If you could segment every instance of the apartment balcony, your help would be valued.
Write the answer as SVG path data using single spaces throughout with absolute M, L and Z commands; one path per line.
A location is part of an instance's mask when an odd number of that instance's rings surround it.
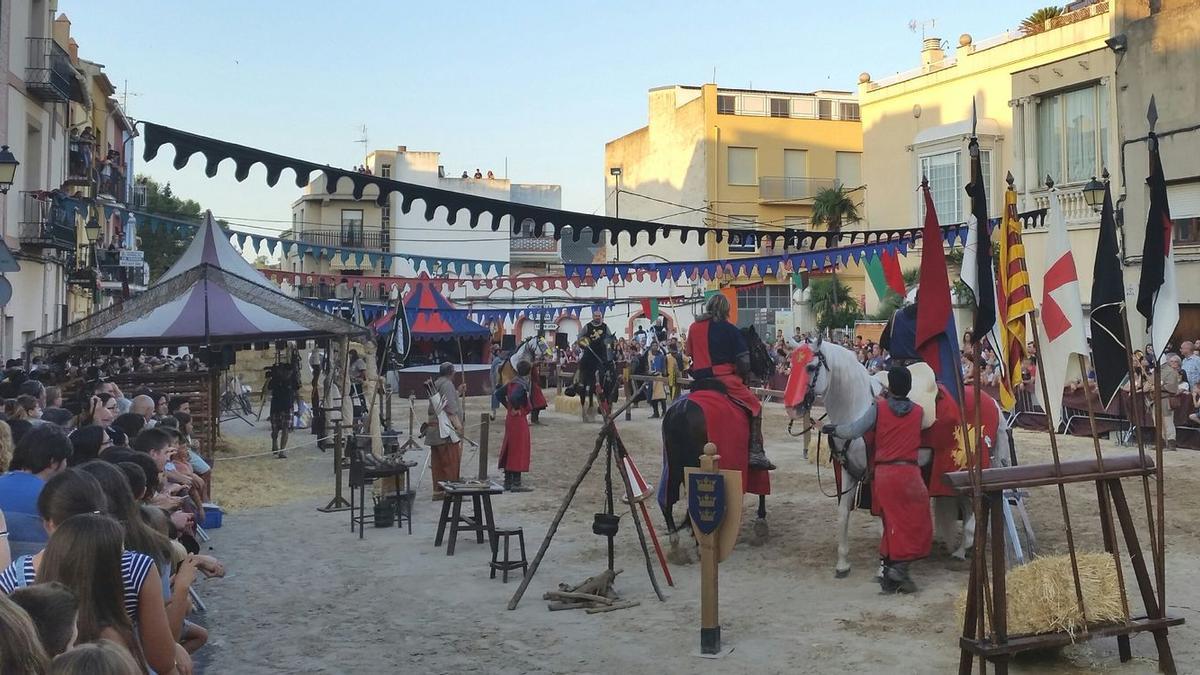
M 31 37 L 27 39 L 28 49 L 28 64 L 25 75 L 26 88 L 34 96 L 43 101 L 63 102 L 70 100 L 75 76 L 69 55 L 51 38 L 39 38 Z
M 840 187 L 840 181 L 835 178 L 762 176 L 759 176 L 759 202 L 782 202 L 812 200 L 821 190 Z
M 523 235 L 513 235 L 510 239 L 510 261 L 515 262 L 559 262 L 559 243 L 551 236 Z
M 387 252 L 390 246 L 390 238 L 389 233 L 377 230 L 369 231 L 352 228 L 332 228 L 330 229 L 311 229 L 300 232 L 297 236 L 298 241 L 305 243 L 319 246 L 359 248 Z
M 1059 202 L 1063 212 L 1064 218 L 1068 227 L 1079 226 L 1090 226 L 1099 227 L 1099 215 L 1092 207 L 1087 204 L 1083 194 L 1083 185 L 1072 186 L 1058 189 Z M 1049 191 L 1042 189 L 1028 193 L 1027 198 L 1032 201 L 1033 210 L 1045 210 L 1049 208 L 1050 195 Z M 1036 227 L 1040 225 L 1044 227 L 1045 221 L 1037 221 L 1029 220 L 1025 228 Z
M 37 192 L 21 192 L 22 216 L 19 222 L 19 240 L 21 245 L 36 248 L 48 248 L 71 252 L 76 249 L 76 228 L 70 213 L 59 205 L 45 193 Z
M 98 282 L 101 290 L 111 292 L 123 292 L 127 286 L 130 293 L 138 293 L 144 291 L 149 285 L 150 280 L 148 271 L 145 266 L 139 267 L 128 267 L 113 263 L 113 259 L 119 253 L 115 251 L 102 251 L 99 256 L 100 262 L 98 269 Z

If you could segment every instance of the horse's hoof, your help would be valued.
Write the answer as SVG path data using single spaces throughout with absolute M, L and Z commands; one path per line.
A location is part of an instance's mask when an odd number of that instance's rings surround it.
M 839 579 L 843 579 L 848 577 L 850 573 L 849 569 L 844 570 L 835 570 L 835 578 Z
M 668 550 L 667 557 L 668 561 L 673 565 L 684 566 L 693 564 L 693 560 L 687 549 L 682 547 L 674 547 Z
M 750 540 L 751 546 L 761 546 L 765 544 L 769 537 L 769 528 L 766 520 L 761 518 L 754 521 L 752 532 L 753 534 Z

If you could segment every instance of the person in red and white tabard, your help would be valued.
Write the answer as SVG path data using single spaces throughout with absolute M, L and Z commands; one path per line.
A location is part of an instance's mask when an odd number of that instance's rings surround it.
M 531 364 L 527 361 L 520 361 L 517 366 L 517 375 L 505 388 L 502 402 L 507 410 L 503 442 L 499 458 L 499 468 L 504 471 L 504 486 L 506 490 L 514 492 L 524 492 L 532 489 L 522 485 L 522 474 L 529 471 L 531 451 L 530 425 L 527 417 L 532 409 L 529 378 Z
M 840 425 L 826 424 L 822 431 L 844 439 L 860 438 L 873 427 L 875 431 L 874 473 L 872 499 L 883 519 L 883 531 L 879 548 L 883 571 L 880 581 L 882 590 L 887 593 L 911 593 L 918 589 L 909 574 L 910 562 L 928 557 L 932 544 L 932 522 L 929 505 L 929 495 L 918 465 L 918 449 L 921 445 L 922 407 L 908 398 L 913 378 L 907 368 L 893 367 L 888 372 L 888 397 L 878 397 L 858 421 Z

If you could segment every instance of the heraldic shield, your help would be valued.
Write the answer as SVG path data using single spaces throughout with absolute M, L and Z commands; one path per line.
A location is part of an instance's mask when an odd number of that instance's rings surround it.
M 692 521 L 702 534 L 712 534 L 720 525 L 725 515 L 727 499 L 725 477 L 718 473 L 710 473 L 695 471 L 688 473 L 688 511 Z

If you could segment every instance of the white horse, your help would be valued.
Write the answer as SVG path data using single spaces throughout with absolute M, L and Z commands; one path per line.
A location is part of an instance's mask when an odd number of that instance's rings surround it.
M 517 365 L 522 361 L 527 361 L 533 364 L 542 359 L 549 353 L 549 347 L 545 339 L 540 336 L 532 336 L 522 341 L 500 367 L 499 381 L 503 386 L 517 376 Z
M 813 357 L 803 368 L 807 381 L 802 400 L 794 407 L 801 416 L 807 415 L 816 399 L 822 399 L 826 412 L 824 423 L 839 425 L 856 421 L 864 415 L 871 403 L 882 391 L 882 384 L 871 376 L 850 350 L 818 338 L 801 344 L 811 350 Z M 850 573 L 848 528 L 850 515 L 863 473 L 855 474 L 849 467 L 867 467 L 866 445 L 862 437 L 848 441 L 836 450 L 842 465 L 842 489 L 838 495 L 837 560 L 835 576 L 843 579 Z M 951 532 L 959 516 L 963 521 L 961 543 L 952 555 L 963 560 L 974 543 L 974 517 L 969 499 L 961 497 L 935 497 L 935 511 L 939 514 L 937 531 L 943 543 L 959 537 Z M 1007 463 L 1007 427 L 1001 414 L 997 436 L 1004 440 L 1004 453 L 999 442 L 992 449 L 993 466 Z M 793 368 L 791 378 L 797 377 L 797 369 Z

